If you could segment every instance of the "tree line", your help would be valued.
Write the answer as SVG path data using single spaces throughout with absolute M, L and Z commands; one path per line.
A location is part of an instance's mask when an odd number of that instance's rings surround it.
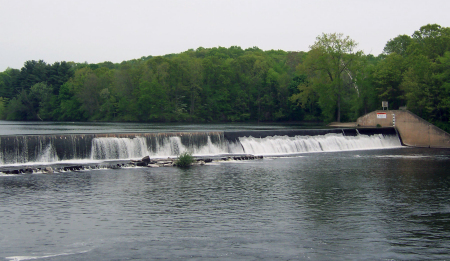
M 200 122 L 287 121 L 354 121 L 357 117 L 376 109 L 380 109 L 382 100 L 389 101 L 389 110 L 406 106 L 409 110 L 447 130 L 450 128 L 450 29 L 429 23 L 410 35 L 400 35 L 388 41 L 382 54 L 375 56 L 357 50 L 357 43 L 349 37 L 336 33 L 319 35 L 308 52 L 288 52 L 280 50 L 264 51 L 256 47 L 243 49 L 238 46 L 190 49 L 182 53 L 155 57 L 149 56 L 116 64 L 109 62 L 95 64 L 64 62 L 48 64 L 43 61 L 27 61 L 20 70 L 9 68 L 0 74 L 0 118 L 8 120 L 89 121 Z

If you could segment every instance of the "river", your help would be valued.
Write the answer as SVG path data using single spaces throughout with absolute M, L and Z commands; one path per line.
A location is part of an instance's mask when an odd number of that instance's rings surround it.
M 141 167 L 60 172 L 52 174 L 0 175 L 0 257 L 9 260 L 211 260 L 450 260 L 450 150 L 415 148 L 394 146 L 387 148 L 374 148 L 309 152 L 281 155 L 267 155 L 262 160 L 217 162 L 206 166 L 195 166 L 188 169 Z M 113 128 L 125 132 L 123 127 L 99 127 L 91 133 L 104 133 Z M 218 131 L 224 127 L 203 126 L 193 130 Z M 80 133 L 91 127 L 81 126 L 75 131 L 61 133 Z M 44 124 L 50 133 L 36 134 L 54 134 L 52 124 Z M 149 129 L 138 124 L 132 131 Z M 287 129 L 293 126 L 265 127 Z M 60 125 L 62 129 L 71 129 L 70 125 Z M 162 125 L 164 131 L 175 128 Z M 177 127 L 186 131 L 186 125 Z M 358 139 L 364 144 L 368 140 Z

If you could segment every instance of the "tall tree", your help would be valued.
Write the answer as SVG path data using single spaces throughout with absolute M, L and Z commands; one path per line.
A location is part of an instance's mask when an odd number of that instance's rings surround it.
M 300 72 L 307 75 L 312 88 L 319 94 L 319 103 L 326 118 L 330 119 L 335 117 L 337 122 L 341 122 L 341 109 L 347 97 L 346 92 L 352 91 L 354 82 L 353 71 L 353 64 L 363 52 L 356 51 L 357 43 L 348 36 L 338 33 L 326 34 L 324 33 L 316 38 L 316 42 L 310 47 L 310 51 L 302 67 Z
M 381 100 L 389 101 L 389 108 L 393 109 L 397 109 L 401 106 L 405 106 L 404 95 L 404 91 L 401 87 L 401 83 L 403 78 L 403 75 L 407 67 L 405 63 L 404 58 L 400 55 L 394 52 L 390 54 L 377 64 L 372 74 L 373 81 L 378 95 Z
M 375 85 L 373 79 L 374 72 L 377 64 L 380 62 L 382 55 L 376 57 L 372 55 L 368 55 L 366 56 L 362 56 L 358 63 L 358 70 L 356 76 L 357 95 L 355 96 L 355 100 L 353 103 L 353 110 L 355 113 L 354 118 L 356 118 L 371 111 L 376 110 L 381 104 L 375 88 Z

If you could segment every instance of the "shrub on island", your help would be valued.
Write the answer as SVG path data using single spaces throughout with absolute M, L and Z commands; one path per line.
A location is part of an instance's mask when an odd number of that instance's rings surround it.
M 195 160 L 191 153 L 189 152 L 183 152 L 185 153 L 181 153 L 176 160 L 174 165 L 175 165 L 178 167 L 187 168 L 185 167 L 190 167 Z

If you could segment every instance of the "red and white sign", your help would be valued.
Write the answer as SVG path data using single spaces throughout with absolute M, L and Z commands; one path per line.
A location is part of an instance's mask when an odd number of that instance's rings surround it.
M 386 119 L 387 117 L 386 118 L 386 113 L 377 113 L 377 118 L 380 119 Z

